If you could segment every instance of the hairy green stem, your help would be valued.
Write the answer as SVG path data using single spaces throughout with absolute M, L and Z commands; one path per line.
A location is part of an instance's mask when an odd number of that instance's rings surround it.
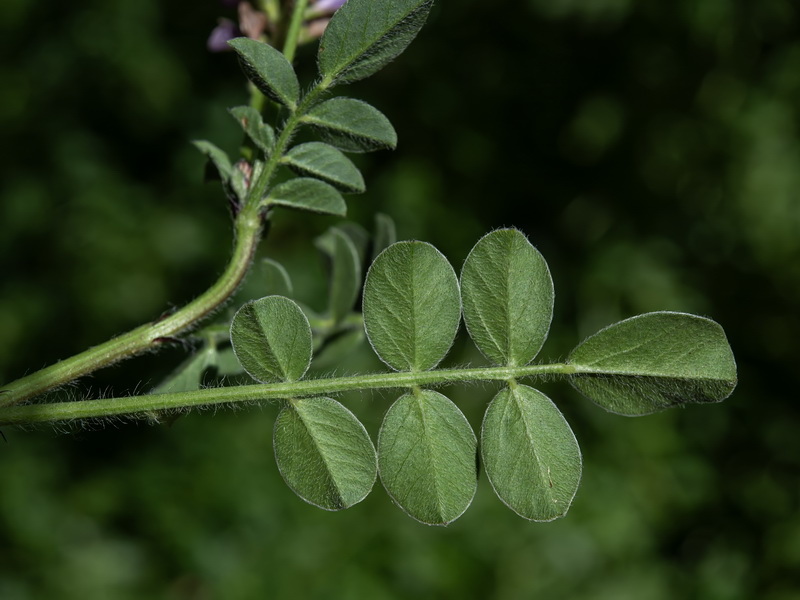
M 280 158 L 300 121 L 301 116 L 314 99 L 307 98 L 320 93 L 318 85 L 306 96 L 298 109 L 288 118 L 275 147 L 258 180 L 254 182 L 247 202 L 236 219 L 236 240 L 233 255 L 224 273 L 212 287 L 188 305 L 163 320 L 143 325 L 127 333 L 3 386 L 0 395 L 0 407 L 18 404 L 121 360 L 140 354 L 161 344 L 163 339 L 177 335 L 210 313 L 233 294 L 249 270 L 253 255 L 261 237 L 260 202 L 279 163 Z
M 235 221 L 236 239 L 233 254 L 224 273 L 211 288 L 187 305 L 164 319 L 144 325 L 83 352 L 0 387 L 0 407 L 13 406 L 57 388 L 99 369 L 158 347 L 167 339 L 184 332 L 212 312 L 232 295 L 247 274 L 262 233 L 261 202 L 282 155 L 304 113 L 324 90 L 324 86 L 318 83 L 306 96 L 284 125 L 275 147 L 258 180 L 253 183 L 248 199 Z M 288 60 L 292 60 L 296 48 L 298 33 L 308 0 L 296 0 L 284 49 Z
M 223 274 L 208 290 L 184 307 L 161 320 L 146 324 L 97 346 L 19 379 L 1 387 L 0 407 L 17 404 L 61 386 L 101 368 L 160 346 L 168 339 L 184 331 L 212 312 L 232 295 L 246 275 L 261 236 L 261 220 L 254 211 L 241 212 L 236 221 L 236 239 L 233 254 Z
M 305 114 L 325 91 L 327 87 L 320 82 L 311 89 L 302 99 L 297 107 L 289 116 L 280 132 L 270 155 L 258 179 L 252 184 L 251 197 L 261 199 L 265 195 L 270 182 L 288 145 L 295 133 L 297 128 L 302 124 L 302 119 Z
M 450 383 L 480 381 L 508 381 L 516 378 L 555 375 L 568 375 L 576 372 L 576 367 L 566 364 L 548 364 L 519 367 L 493 367 L 458 369 L 448 369 L 419 372 L 398 372 L 319 379 L 313 379 L 284 383 L 224 387 L 187 392 L 56 403 L 38 404 L 0 408 L 0 425 L 19 425 L 148 413 L 155 411 L 174 410 L 243 402 L 259 402 L 281 399 L 316 396 L 351 391 L 402 388 L 412 389 L 417 386 L 440 385 Z

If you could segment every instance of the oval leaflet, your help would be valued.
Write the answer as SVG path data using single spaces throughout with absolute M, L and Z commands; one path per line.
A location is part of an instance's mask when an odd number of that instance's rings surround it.
M 325 397 L 290 400 L 277 417 L 274 428 L 273 441 L 276 460 L 280 472 L 289 487 L 303 499 L 311 504 L 327 510 L 339 510 L 350 507 L 364 499 L 372 489 L 377 475 L 377 465 L 375 449 L 364 427 L 351 412 L 335 400 Z
M 421 371 L 433 368 L 444 358 L 453 343 L 460 321 L 460 296 L 457 278 L 447 259 L 433 245 L 416 241 L 394 243 L 377 257 L 368 271 L 364 288 L 363 310 L 366 333 L 375 351 L 384 362 L 396 370 Z

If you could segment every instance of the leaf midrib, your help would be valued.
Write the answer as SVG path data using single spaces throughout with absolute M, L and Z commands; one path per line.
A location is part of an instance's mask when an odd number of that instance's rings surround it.
M 318 454 L 321 458 L 329 478 L 336 493 L 338 504 L 342 507 L 347 507 L 339 483 L 333 473 L 326 455 L 322 450 L 318 442 L 309 425 L 307 420 L 299 409 L 296 403 L 291 403 L 290 406 L 298 416 L 312 441 Z
M 429 433 L 429 429 L 424 408 L 425 398 L 423 394 L 415 395 L 419 411 L 421 424 L 431 467 L 432 477 L 432 484 L 438 513 L 439 521 L 446 521 L 444 506 L 440 492 L 439 473 L 438 466 L 433 449 L 432 437 Z
M 512 396 L 515 405 L 520 414 L 524 429 L 525 435 L 532 453 L 539 468 L 539 476 L 543 490 L 550 501 L 554 504 L 558 504 L 558 500 L 553 493 L 555 488 L 548 486 L 549 480 L 545 480 L 545 467 L 542 462 L 537 451 L 537 443 L 534 442 L 534 437 L 531 432 L 533 428 L 528 422 L 526 411 L 523 408 L 522 404 L 516 391 L 509 390 Z
M 661 373 L 643 372 L 639 372 L 620 370 L 603 369 L 569 362 L 569 364 L 575 368 L 577 371 L 569 376 L 576 377 L 598 375 L 604 375 L 624 377 L 643 377 L 665 379 L 681 381 L 735 382 L 736 378 L 700 376 L 678 376 Z

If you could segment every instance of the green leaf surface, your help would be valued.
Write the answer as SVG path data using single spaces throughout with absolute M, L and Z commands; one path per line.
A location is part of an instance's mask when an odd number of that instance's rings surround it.
M 466 418 L 454 403 L 438 392 L 424 390 L 416 394 L 412 393 L 402 396 L 390 408 L 385 417 L 378 439 L 379 470 L 382 483 L 394 501 L 413 518 L 430 525 L 446 525 L 461 516 L 472 502 L 477 486 L 476 438 Z
M 280 412 L 276 420 L 273 439 L 276 461 L 281 474 L 291 489 L 308 503 L 327 510 L 339 510 L 347 508 L 363 500 L 370 492 L 376 479 L 377 471 L 376 453 L 371 440 L 364 427 L 352 413 L 338 402 L 326 397 L 292 400 Z
M 211 366 L 215 366 L 216 352 L 212 347 L 206 346 L 189 357 L 180 365 L 163 381 L 150 392 L 154 394 L 158 394 L 194 391 L 200 389 L 204 372 Z
M 255 275 L 261 280 L 265 290 L 265 295 L 275 295 L 284 296 L 289 298 L 293 296 L 293 286 L 289 275 L 285 268 L 278 262 L 269 258 L 265 258 L 258 262 Z
M 324 234 L 316 239 L 315 243 L 329 258 L 329 292 L 328 313 L 335 323 L 339 322 L 352 311 L 361 287 L 361 262 L 357 248 L 349 236 L 336 227 L 332 227 Z
M 314 177 L 324 180 L 344 192 L 353 193 L 361 193 L 365 191 L 365 186 L 363 178 L 360 172 L 352 162 L 342 152 L 330 145 L 320 142 L 309 142 L 294 146 L 280 161 L 297 173 Z
M 270 296 L 244 304 L 235 314 L 231 327 L 231 340 L 234 351 L 239 361 L 250 376 L 265 383 L 295 381 L 300 379 L 305 373 L 311 361 L 312 347 L 311 329 L 308 320 L 298 305 L 290 299 L 279 296 Z
M 370 240 L 370 235 L 363 227 L 356 223 L 348 221 L 342 221 L 335 226 L 350 238 L 357 250 L 359 258 L 359 264 L 363 266 L 365 263 L 367 247 Z
M 226 192 L 236 198 L 240 202 L 244 202 L 247 196 L 249 188 L 249 182 L 247 177 L 238 162 L 231 170 L 230 178 L 224 183 L 227 189 Z
M 222 180 L 226 181 L 230 178 L 233 168 L 227 154 L 215 145 L 205 140 L 196 140 L 191 143 L 199 150 L 208 157 L 209 161 L 213 164 Z
M 292 66 L 281 52 L 266 43 L 242 37 L 231 40 L 227 43 L 237 52 L 243 70 L 250 81 L 266 96 L 292 110 L 296 108 L 300 93 L 299 82 Z
M 553 313 L 554 295 L 553 283 L 547 264 L 542 256 L 517 229 L 503 229 L 487 234 L 475 245 L 465 262 L 461 276 L 461 285 L 465 323 L 470 335 L 483 354 L 496 365 L 520 366 L 529 363 L 539 352 L 548 334 Z
M 288 298 L 293 298 L 293 288 L 291 280 L 286 270 L 280 263 L 268 258 L 264 258 L 255 261 L 250 274 L 237 291 L 232 302 L 233 307 L 240 306 L 246 302 L 273 295 L 284 296 Z M 228 323 L 236 310 L 229 308 Z
M 315 352 L 312 367 L 316 369 L 323 369 L 340 366 L 344 358 L 357 349 L 365 341 L 365 333 L 362 327 L 357 327 L 339 332 L 328 339 L 318 352 Z
M 234 118 L 240 125 L 245 133 L 253 142 L 253 143 L 267 155 L 271 152 L 275 139 L 274 130 L 270 125 L 263 123 L 262 117 L 258 110 L 249 106 L 240 106 L 229 109 L 229 111 Z
M 307 318 L 311 327 L 313 333 L 315 333 L 319 330 L 327 330 L 330 326 L 330 320 L 328 316 L 317 312 L 306 304 L 298 303 L 301 309 Z
M 367 335 L 374 350 L 385 363 L 396 370 L 422 371 L 433 368 L 444 358 L 453 342 L 458 329 L 460 318 L 460 296 L 457 278 L 447 259 L 432 245 L 416 240 L 395 243 L 378 256 L 369 269 L 364 286 L 363 311 Z
M 229 377 L 241 374 L 245 371 L 244 370 L 237 358 L 232 348 L 228 347 L 218 351 L 215 363 L 216 369 L 216 375 L 219 377 Z
M 328 143 L 346 152 L 366 152 L 384 149 L 395 149 L 397 142 L 397 135 L 389 120 L 378 110 L 365 102 L 345 97 L 336 97 L 319 104 L 302 117 L 301 121 L 314 127 Z
M 495 491 L 502 501 L 523 518 L 536 521 L 550 521 L 566 514 L 579 486 L 582 467 L 581 453 L 576 439 L 564 417 L 548 397 L 537 390 L 522 384 L 499 391 L 488 406 L 482 426 L 481 447 L 484 469 Z
M 571 383 L 587 397 L 610 412 L 632 416 L 648 414 L 681 404 L 719 402 L 731 394 L 737 383 L 736 363 L 722 327 L 710 319 L 689 314 L 673 312 L 654 312 L 631 318 L 609 326 L 588 338 L 573 350 L 568 360 L 579 372 L 570 376 Z
M 300 177 L 286 181 L 273 188 L 263 202 L 266 206 L 277 205 L 311 212 L 341 216 L 346 216 L 346 204 L 340 193 L 330 185 L 316 179 Z
M 397 241 L 396 229 L 394 221 L 390 216 L 382 213 L 376 213 L 375 218 L 375 229 L 372 253 L 373 260 L 385 249 Z
M 405 50 L 423 26 L 432 5 L 433 0 L 349 0 L 332 18 L 320 41 L 318 56 L 319 71 L 325 81 L 334 84 L 350 83 L 372 75 Z

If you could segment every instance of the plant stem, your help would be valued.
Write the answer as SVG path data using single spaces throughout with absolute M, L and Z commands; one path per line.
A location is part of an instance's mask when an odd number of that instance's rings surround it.
M 271 179 L 283 155 L 297 128 L 302 122 L 302 118 L 305 114 L 314 104 L 319 96 L 328 88 L 321 82 L 315 85 L 302 99 L 297 107 L 287 119 L 277 139 L 269 157 L 259 178 L 252 184 L 251 196 L 257 202 L 265 195 Z
M 155 411 L 172 410 L 244 402 L 260 402 L 279 399 L 315 396 L 352 391 L 376 389 L 411 388 L 417 386 L 476 381 L 506 381 L 517 378 L 550 375 L 568 375 L 576 372 L 576 367 L 566 364 L 549 364 L 518 367 L 494 367 L 459 369 L 448 369 L 419 372 L 399 372 L 320 379 L 312 379 L 295 382 L 224 387 L 187 392 L 56 403 L 38 404 L 0 408 L 0 425 L 20 425 L 71 420 L 85 418 L 99 418 L 120 415 L 132 415 Z
M 20 403 L 77 379 L 96 370 L 162 345 L 164 341 L 184 331 L 213 311 L 233 294 L 247 273 L 254 253 L 261 237 L 261 221 L 256 211 L 243 211 L 235 221 L 236 237 L 233 254 L 223 274 L 208 290 L 184 307 L 161 320 L 146 324 L 97 346 L 12 382 L 2 387 L 3 392 L 0 396 L 0 408 Z
M 295 0 L 293 8 L 292 17 L 287 31 L 283 49 L 283 53 L 289 62 L 293 62 L 299 38 L 299 34 L 303 21 L 305 11 L 309 0 Z
M 304 113 L 326 88 L 319 83 L 306 95 L 298 108 L 287 120 L 260 177 L 253 183 L 247 202 L 235 220 L 236 239 L 233 254 L 223 274 L 211 288 L 186 306 L 164 319 L 146 324 L 97 346 L 12 382 L 0 388 L 0 407 L 8 407 L 21 403 L 123 359 L 132 357 L 157 347 L 166 340 L 188 329 L 217 308 L 233 294 L 248 272 L 254 254 L 262 235 L 261 201 L 282 155 Z M 308 0 L 296 0 L 284 50 L 288 60 L 292 60 L 297 45 L 298 33 Z M 253 104 L 257 106 L 259 93 L 250 97 Z

